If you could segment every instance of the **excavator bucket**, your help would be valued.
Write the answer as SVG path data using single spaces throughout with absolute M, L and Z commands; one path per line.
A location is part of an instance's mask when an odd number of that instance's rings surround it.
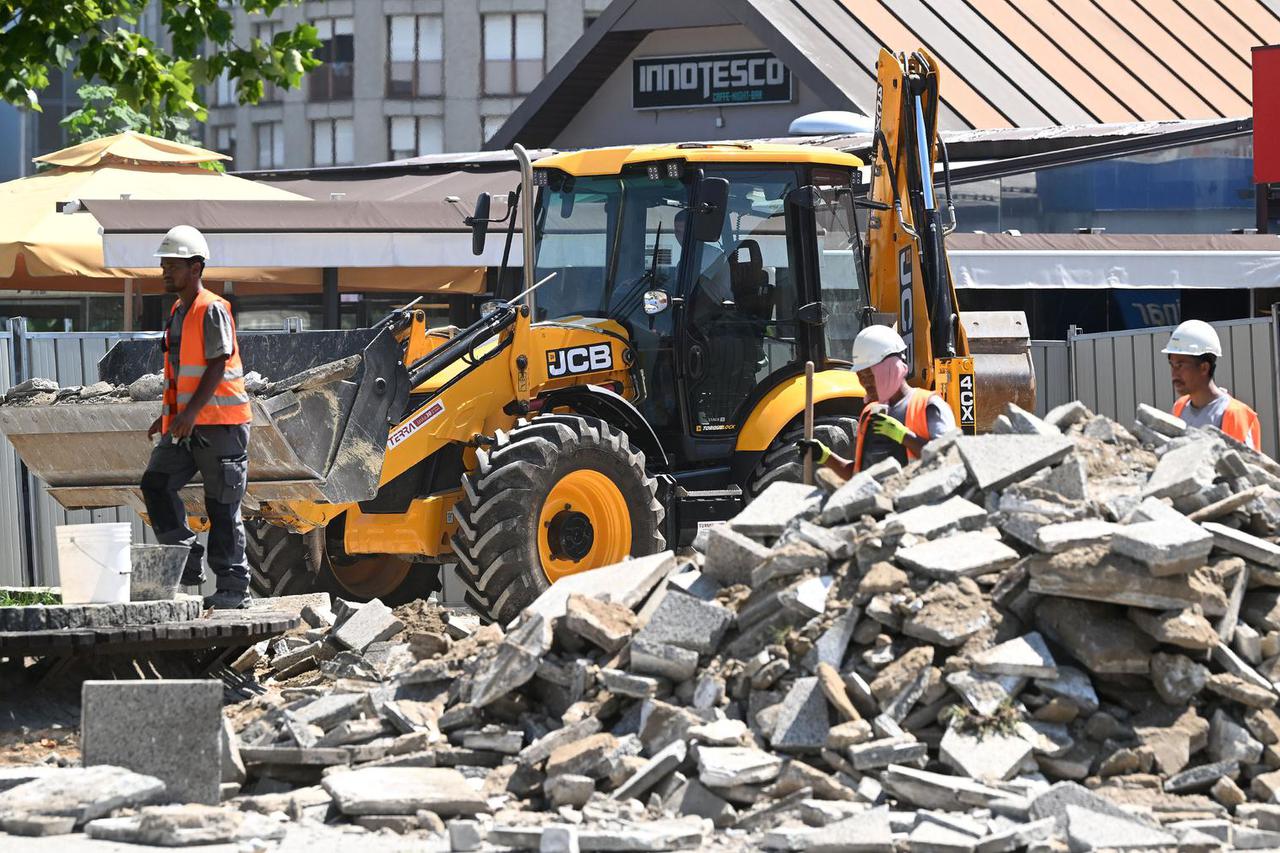
M 253 399 L 246 508 L 251 512 L 264 502 L 289 500 L 341 503 L 370 499 L 376 494 L 390 425 L 404 415 L 410 385 L 395 334 L 384 328 L 332 332 L 244 333 L 239 336 L 243 367 L 273 381 Z M 161 410 L 161 402 L 119 401 L 0 407 L 0 427 L 30 471 L 48 484 L 50 494 L 68 509 L 126 505 L 142 509 L 139 484 L 152 448 L 146 432 Z M 162 355 L 158 339 L 121 341 L 98 363 L 100 379 L 119 385 L 162 370 Z M 183 492 L 189 510 L 203 514 L 199 489 Z
M 1000 311 L 961 311 L 959 317 L 974 366 L 975 421 L 978 432 L 989 432 L 998 416 L 1004 413 L 1007 404 L 1013 403 L 1027 410 L 1034 410 L 1036 395 L 1036 383 L 1027 321 L 1024 312 Z

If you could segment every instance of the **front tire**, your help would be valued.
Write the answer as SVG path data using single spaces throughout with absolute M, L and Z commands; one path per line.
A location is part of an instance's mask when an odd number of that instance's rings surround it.
M 803 425 L 786 428 L 770 445 L 747 481 L 746 496 L 748 500 L 755 498 L 771 484 L 778 481 L 803 482 L 803 463 L 801 455 L 796 448 L 796 442 L 804 437 Z M 814 438 L 824 443 L 835 454 L 847 459 L 853 457 L 858 423 L 855 418 L 839 416 L 819 416 L 814 419 Z
M 505 625 L 553 583 L 564 576 L 613 564 L 629 557 L 653 554 L 667 547 L 661 525 L 666 512 L 657 497 L 657 481 L 646 473 L 644 455 L 632 445 L 626 434 L 599 419 L 566 415 L 547 415 L 520 422 L 509 432 L 499 431 L 494 446 L 477 451 L 478 469 L 463 476 L 464 497 L 455 507 L 459 527 L 452 540 L 467 601 L 481 615 Z

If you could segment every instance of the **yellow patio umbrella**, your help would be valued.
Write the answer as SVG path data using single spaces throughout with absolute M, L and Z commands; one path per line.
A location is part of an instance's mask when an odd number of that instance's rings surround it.
M 80 199 L 223 200 L 286 200 L 309 201 L 306 197 L 264 184 L 201 168 L 199 164 L 231 159 L 220 153 L 134 132 L 127 132 L 74 146 L 34 159 L 51 168 L 34 175 L 0 184 L 0 288 L 31 291 L 123 292 L 127 281 L 159 278 L 159 267 L 136 269 L 105 268 L 98 222 L 88 213 L 67 212 L 69 203 Z M 273 270 L 221 269 L 212 265 L 206 272 L 206 279 L 319 285 L 317 269 Z M 157 281 L 146 289 L 159 290 Z

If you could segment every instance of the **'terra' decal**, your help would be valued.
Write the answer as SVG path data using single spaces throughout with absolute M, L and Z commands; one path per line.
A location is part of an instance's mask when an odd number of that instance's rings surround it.
M 387 442 L 387 449 L 393 448 L 408 438 L 414 433 L 444 412 L 445 406 L 442 401 L 437 400 L 416 415 L 410 420 L 403 423 L 392 431 Z
M 976 410 L 973 373 L 965 372 L 959 376 L 960 427 L 965 434 L 976 434 Z
M 547 368 L 549 376 L 556 377 L 608 370 L 613 367 L 612 349 L 610 343 L 604 342 L 585 346 L 576 346 L 552 350 L 547 353 Z

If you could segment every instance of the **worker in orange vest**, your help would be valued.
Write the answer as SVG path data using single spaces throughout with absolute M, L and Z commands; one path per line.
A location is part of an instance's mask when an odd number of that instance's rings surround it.
M 204 582 L 202 562 L 205 553 L 187 524 L 187 510 L 178 492 L 198 473 L 202 475 L 206 515 L 210 521 L 207 560 L 217 579 L 217 591 L 204 599 L 207 608 L 236 609 L 248 606 L 249 570 L 245 555 L 246 535 L 240 508 L 247 482 L 249 425 L 252 417 L 230 304 L 202 286 L 201 278 L 209 253 L 207 241 L 197 229 L 181 224 L 169 230 L 158 249 L 165 292 L 177 295 L 163 339 L 165 388 L 162 413 L 148 430 L 148 437 L 161 434 L 140 484 L 151 525 L 160 543 L 190 546 L 183 585 L 198 586 Z
M 852 366 L 865 390 L 867 402 L 860 418 L 853 459 L 847 460 L 835 454 L 819 440 L 803 439 L 798 442 L 799 451 L 813 450 L 815 462 L 846 478 L 890 456 L 904 464 L 918 457 L 927 442 L 955 429 L 954 414 L 943 398 L 935 392 L 911 387 L 908 383 L 907 344 L 895 330 L 885 326 L 868 326 L 857 335 L 852 348 Z
M 1168 355 L 1173 389 L 1179 396 L 1172 409 L 1173 414 L 1185 421 L 1188 427 L 1216 426 L 1232 437 L 1260 451 L 1261 426 L 1257 413 L 1246 404 L 1232 397 L 1228 391 L 1217 386 L 1214 378 L 1217 362 L 1223 351 L 1218 334 L 1208 323 L 1198 320 L 1188 320 L 1177 326 L 1162 352 Z

